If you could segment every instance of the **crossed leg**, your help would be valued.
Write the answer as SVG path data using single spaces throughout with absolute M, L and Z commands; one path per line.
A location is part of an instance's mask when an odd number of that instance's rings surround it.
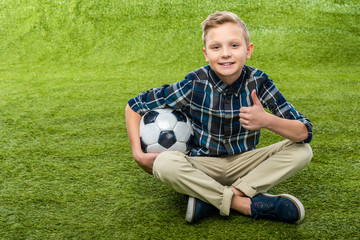
M 307 165 L 312 157 L 311 147 L 307 144 L 297 144 L 286 140 L 281 142 L 262 148 L 226 158 L 200 157 L 190 157 L 178 152 L 165 152 L 160 154 L 154 162 L 153 173 L 159 180 L 168 184 L 175 190 L 181 193 L 195 197 L 211 204 L 220 210 L 220 215 L 229 215 L 230 207 L 246 215 L 251 215 L 250 205 L 252 197 L 267 190 L 292 176 Z

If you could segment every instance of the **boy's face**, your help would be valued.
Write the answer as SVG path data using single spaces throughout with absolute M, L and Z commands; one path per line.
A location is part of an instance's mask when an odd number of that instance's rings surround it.
M 209 29 L 207 33 L 205 41 L 206 43 L 205 48 L 203 49 L 206 60 L 220 79 L 229 85 L 233 84 L 240 76 L 246 60 L 250 58 L 253 48 L 253 44 L 251 43 L 247 46 L 245 39 L 243 30 L 239 24 L 231 23 L 226 23 L 210 29 Z

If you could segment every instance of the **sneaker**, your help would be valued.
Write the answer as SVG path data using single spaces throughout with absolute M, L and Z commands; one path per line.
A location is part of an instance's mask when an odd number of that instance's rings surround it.
M 264 194 L 259 194 L 251 199 L 252 203 L 251 204 L 251 213 L 254 219 L 261 218 L 268 218 L 282 221 L 291 223 L 295 222 L 295 223 L 300 221 L 304 219 L 305 213 L 304 207 L 302 203 L 295 197 L 291 195 L 287 194 L 276 195 Z
M 206 217 L 217 210 L 214 206 L 199 199 L 189 196 L 186 214 L 185 220 L 189 223 L 194 223 L 197 221 Z

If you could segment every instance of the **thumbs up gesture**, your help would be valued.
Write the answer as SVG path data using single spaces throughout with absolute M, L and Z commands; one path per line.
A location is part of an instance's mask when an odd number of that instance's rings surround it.
M 253 106 L 249 107 L 244 107 L 240 108 L 240 115 L 239 113 L 240 121 L 241 123 L 243 128 L 250 130 L 258 130 L 262 128 L 266 127 L 266 123 L 268 122 L 268 117 L 270 114 L 266 112 L 262 106 L 262 105 L 256 94 L 256 90 L 251 91 L 251 97 L 253 101 Z

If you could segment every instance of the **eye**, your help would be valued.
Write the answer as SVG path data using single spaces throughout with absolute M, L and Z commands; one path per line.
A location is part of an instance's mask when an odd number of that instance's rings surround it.
M 231 46 L 232 48 L 236 48 L 240 46 L 237 44 L 232 44 Z
M 211 47 L 213 50 L 218 50 L 220 47 L 217 45 L 215 45 Z

